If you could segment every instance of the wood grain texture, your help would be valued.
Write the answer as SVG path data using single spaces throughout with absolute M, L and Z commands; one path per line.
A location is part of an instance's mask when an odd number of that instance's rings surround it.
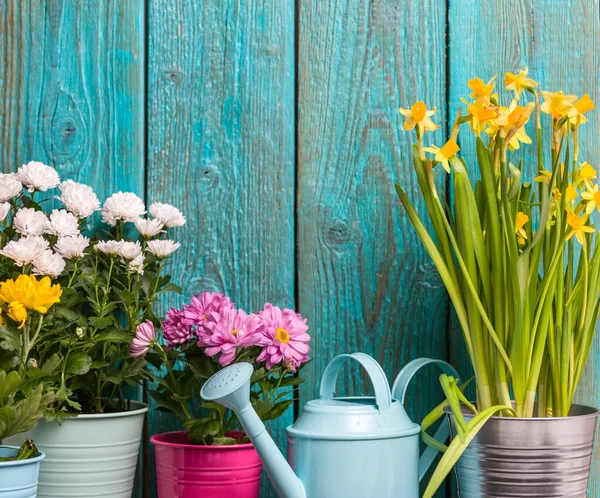
M 259 310 L 266 300 L 280 306 L 294 307 L 294 2 L 228 1 L 202 2 L 151 0 L 149 6 L 149 74 L 148 193 L 150 202 L 158 199 L 178 205 L 187 215 L 188 224 L 177 235 L 182 245 L 172 267 L 174 280 L 183 284 L 183 299 L 203 290 L 226 292 L 240 306 L 249 311 Z M 177 421 L 158 412 L 151 412 L 150 434 L 179 428 Z M 291 423 L 293 413 L 292 409 L 270 427 L 281 446 L 286 440 L 283 428 Z M 265 477 L 263 496 L 275 496 Z M 180 299 L 171 298 L 163 303 L 165 307 L 181 303 Z M 151 461 L 149 480 L 154 485 L 154 469 Z
M 600 56 L 597 49 L 600 38 L 600 8 L 598 3 L 585 0 L 567 0 L 559 2 L 539 0 L 509 0 L 472 2 L 468 0 L 457 0 L 450 3 L 449 17 L 450 35 L 449 59 L 450 67 L 450 113 L 455 113 L 461 96 L 468 94 L 467 80 L 475 76 L 486 79 L 498 74 L 498 84 L 501 88 L 504 73 L 528 66 L 531 76 L 542 84 L 542 88 L 552 91 L 563 90 L 567 93 L 581 95 L 587 92 L 597 104 L 600 100 L 600 89 L 598 83 L 600 72 Z M 600 407 L 600 386 L 598 374 L 600 370 L 600 342 L 597 337 L 577 397 L 578 402 Z M 582 129 L 580 137 L 581 150 L 580 158 L 598 167 L 600 160 L 597 138 L 600 128 L 600 111 L 590 112 L 590 121 Z M 457 324 L 451 332 L 452 341 L 451 356 L 455 362 L 466 365 L 466 356 L 462 350 L 462 340 L 460 331 Z M 600 458 L 596 447 L 588 496 L 600 496 Z M 531 173 L 535 167 L 535 153 L 532 145 L 523 154 L 527 172 Z M 475 157 L 473 145 L 461 144 L 463 154 L 473 163 Z
M 3 172 L 14 171 L 22 164 L 34 159 L 56 167 L 62 179 L 72 179 L 91 185 L 102 200 L 115 191 L 126 190 L 144 195 L 144 68 L 145 26 L 143 1 L 93 0 L 60 0 L 48 2 L 41 0 L 7 0 L 0 3 L 0 165 Z M 142 495 L 140 464 L 134 497 Z
M 438 274 L 417 237 L 396 196 L 393 183 L 400 182 L 423 213 L 411 158 L 414 136 L 405 132 L 397 109 L 421 100 L 439 108 L 437 123 L 444 125 L 445 93 L 445 2 L 434 1 L 414 2 L 350 0 L 327 2 L 304 0 L 299 3 L 299 35 L 298 196 L 299 309 L 313 327 L 312 362 L 303 372 L 307 379 L 301 391 L 301 402 L 317 397 L 320 378 L 326 363 L 339 353 L 361 351 L 372 355 L 382 364 L 391 381 L 410 359 L 422 356 L 447 358 L 447 298 Z M 419 390 L 411 393 L 408 412 L 418 421 L 442 399 L 435 371 L 419 379 Z M 346 368 L 337 385 L 341 393 L 358 394 L 372 390 L 355 368 Z M 433 137 L 440 144 L 443 135 L 439 130 Z

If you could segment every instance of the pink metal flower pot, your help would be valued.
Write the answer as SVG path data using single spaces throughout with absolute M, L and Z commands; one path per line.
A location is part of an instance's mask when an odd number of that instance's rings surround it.
M 154 435 L 150 440 L 155 446 L 158 498 L 259 498 L 262 467 L 260 459 L 252 444 L 246 444 L 227 446 L 207 446 L 190 444 L 185 430 Z

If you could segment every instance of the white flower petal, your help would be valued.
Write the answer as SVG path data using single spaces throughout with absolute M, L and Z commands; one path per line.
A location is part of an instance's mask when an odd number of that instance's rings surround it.
M 60 179 L 58 173 L 55 169 L 40 162 L 34 161 L 30 161 L 29 163 L 20 167 L 16 174 L 17 179 L 28 188 L 29 192 L 34 192 L 35 190 L 44 191 L 54 188 L 60 183 Z
M 172 227 L 183 226 L 186 222 L 186 218 L 179 209 L 169 204 L 156 202 L 149 207 L 150 214 L 155 218 L 159 220 L 168 228 Z
M 65 266 L 65 262 L 62 257 L 51 250 L 48 249 L 44 251 L 37 257 L 33 261 L 33 274 L 38 275 L 45 275 L 57 278 L 64 270 Z
M 40 236 L 46 233 L 48 218 L 42 211 L 38 211 L 32 208 L 20 208 L 15 214 L 13 224 L 15 231 L 23 235 L 27 235 Z
M 43 237 L 37 236 L 27 236 L 21 238 L 18 240 L 9 241 L 4 248 L 0 250 L 0 254 L 13 260 L 17 266 L 22 266 L 30 263 L 44 252 L 49 247 L 49 243 Z
M 180 247 L 180 244 L 171 240 L 153 240 L 148 242 L 147 247 L 148 251 L 158 258 L 165 258 L 171 254 Z
M 87 218 L 96 211 L 100 209 L 100 201 L 90 186 L 70 180 L 66 180 L 60 184 L 61 196 L 57 197 L 64 205 L 67 210 L 75 215 L 79 218 Z
M 23 186 L 14 173 L 7 174 L 3 173 L 0 173 L 0 202 L 5 202 L 10 200 L 21 193 Z
M 63 209 L 62 210 L 54 209 L 50 215 L 47 224 L 46 234 L 47 233 L 61 237 L 78 235 L 80 233 L 78 219 L 75 215 Z
M 80 235 L 70 236 L 59 237 L 53 249 L 64 258 L 69 259 L 83 257 L 85 249 L 89 246 L 89 238 Z
M 104 222 L 112 226 L 116 225 L 118 220 L 123 220 L 127 222 L 133 222 L 142 215 L 146 213 L 144 202 L 135 194 L 128 192 L 117 192 L 111 196 L 106 200 L 102 209 L 102 218 Z

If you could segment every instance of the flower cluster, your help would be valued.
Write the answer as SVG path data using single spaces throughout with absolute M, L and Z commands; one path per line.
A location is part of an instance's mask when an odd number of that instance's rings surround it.
M 57 394 L 55 407 L 65 413 L 82 410 L 102 412 L 122 383 L 142 377 L 143 361 L 127 361 L 127 346 L 135 334 L 138 325 L 148 319 L 158 322 L 151 305 L 162 291 L 179 289 L 162 272 L 170 257 L 181 245 L 170 238 L 173 228 L 185 225 L 185 217 L 178 208 L 157 201 L 146 208 L 144 201 L 133 192 L 118 192 L 110 195 L 103 204 L 90 186 L 68 179 L 62 181 L 57 170 L 40 162 L 31 161 L 12 174 L 0 174 L 0 269 L 8 279 L 0 285 L 0 334 L 29 334 L 31 326 L 36 328 L 29 339 L 17 339 L 26 346 L 25 358 L 15 358 L 25 364 L 31 362 L 39 366 L 49 361 L 64 373 L 53 388 Z M 18 342 L 12 335 L 10 341 L 0 336 L 0 353 L 20 356 L 15 347 L 7 352 L 5 346 Z M 91 231 L 96 225 L 91 218 L 98 210 L 107 226 Z M 35 312 L 42 316 L 32 322 Z
M 226 366 L 233 362 L 244 348 L 261 347 L 256 362 L 265 362 L 268 371 L 276 365 L 282 365 L 293 373 L 308 359 L 310 337 L 306 320 L 292 309 L 281 309 L 269 303 L 265 304 L 264 309 L 255 314 L 248 314 L 241 309 L 237 309 L 228 297 L 220 293 L 205 292 L 193 297 L 190 303 L 182 309 L 173 308 L 168 311 L 163 326 L 163 334 L 169 350 L 194 340 L 196 345 L 201 348 L 208 357 L 217 357 L 220 366 Z M 138 327 L 136 336 L 131 345 L 130 354 L 134 357 L 144 356 L 155 337 L 155 333 L 148 333 L 151 322 L 145 322 Z
M 221 293 L 204 292 L 195 296 L 181 309 L 173 308 L 168 311 L 162 325 L 165 348 L 152 322 L 147 321 L 139 325 L 135 336 L 130 345 L 130 355 L 135 358 L 144 357 L 158 369 L 167 368 L 167 376 L 151 375 L 159 387 L 150 393 L 159 406 L 175 413 L 189 431 L 188 435 L 191 440 L 205 444 L 232 444 L 239 441 L 232 440 L 225 434 L 236 427 L 236 417 L 226 419 L 217 404 L 204 405 L 209 411 L 209 416 L 201 419 L 194 418 L 190 407 L 191 400 L 198 399 L 202 385 L 212 373 L 234 362 L 248 362 L 254 366 L 253 384 L 261 389 L 253 389 L 251 399 L 256 411 L 264 421 L 279 417 L 290 405 L 292 400 L 283 396 L 288 392 L 278 393 L 280 389 L 297 385 L 301 380 L 293 375 L 309 360 L 310 342 L 306 320 L 292 309 L 281 309 L 267 302 L 259 313 L 249 314 L 235 306 L 228 297 Z M 176 365 L 184 367 L 177 370 Z

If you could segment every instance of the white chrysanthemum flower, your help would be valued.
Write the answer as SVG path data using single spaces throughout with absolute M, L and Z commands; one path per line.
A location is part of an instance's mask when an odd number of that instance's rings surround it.
M 141 252 L 140 254 L 136 256 L 133 260 L 129 262 L 128 269 L 130 273 L 136 273 L 140 275 L 144 275 L 144 256 Z
M 48 220 L 46 233 L 62 237 L 78 235 L 80 233 L 78 219 L 75 215 L 64 209 L 59 210 L 55 208 L 50 215 Z
M 89 245 L 89 238 L 79 235 L 69 236 L 59 237 L 54 247 L 54 250 L 63 257 L 67 259 L 79 258 L 84 256 L 84 251 Z
M 116 225 L 118 220 L 133 222 L 142 215 L 146 213 L 144 202 L 138 196 L 133 193 L 127 192 L 117 192 L 111 196 L 106 200 L 102 209 L 102 218 L 104 222 L 112 226 Z
M 42 252 L 38 257 L 33 260 L 33 274 L 38 275 L 46 275 L 55 278 L 59 276 L 64 270 L 65 266 L 65 262 L 61 256 L 49 249 Z
M 21 208 L 15 213 L 13 223 L 15 231 L 23 235 L 27 235 L 40 236 L 46 233 L 48 218 L 42 211 L 38 211 L 32 208 Z
M 168 228 L 182 226 L 186 223 L 186 219 L 182 212 L 177 208 L 169 204 L 156 202 L 149 207 L 150 214 L 155 218 L 159 220 Z
M 149 241 L 147 247 L 148 251 L 158 258 L 164 258 L 168 256 L 180 247 L 180 244 L 171 240 L 152 240 L 154 241 Z
M 157 219 L 152 219 L 138 218 L 135 222 L 135 226 L 140 234 L 145 237 L 150 237 L 154 236 L 163 231 L 164 224 L 161 220 Z
M 30 161 L 29 163 L 20 167 L 16 174 L 17 179 L 24 185 L 26 186 L 29 192 L 34 192 L 35 190 L 44 191 L 54 188 L 60 183 L 60 179 L 58 173 L 54 168 L 37 161 Z
M 100 241 L 93 247 L 98 251 L 106 254 L 115 255 L 119 253 L 120 248 L 124 241 L 120 240 L 119 241 L 115 240 L 111 240 L 107 241 Z
M 0 223 L 3 222 L 6 218 L 11 208 L 11 204 L 7 202 L 0 202 Z
M 5 173 L 0 173 L 0 202 L 5 202 L 10 200 L 21 193 L 23 186 L 14 173 L 7 174 Z
M 126 260 L 133 260 L 142 253 L 142 248 L 139 241 L 134 242 L 124 241 L 121 245 L 118 253 L 120 257 Z
M 87 218 L 96 211 L 100 209 L 100 201 L 90 186 L 70 180 L 66 180 L 60 184 L 61 196 L 57 198 L 63 203 L 67 210 L 75 215 L 79 218 Z
M 9 241 L 4 248 L 0 250 L 0 254 L 13 260 L 17 266 L 22 266 L 30 263 L 44 252 L 49 247 L 49 243 L 43 237 L 37 236 L 27 236 L 21 238 L 18 240 Z

